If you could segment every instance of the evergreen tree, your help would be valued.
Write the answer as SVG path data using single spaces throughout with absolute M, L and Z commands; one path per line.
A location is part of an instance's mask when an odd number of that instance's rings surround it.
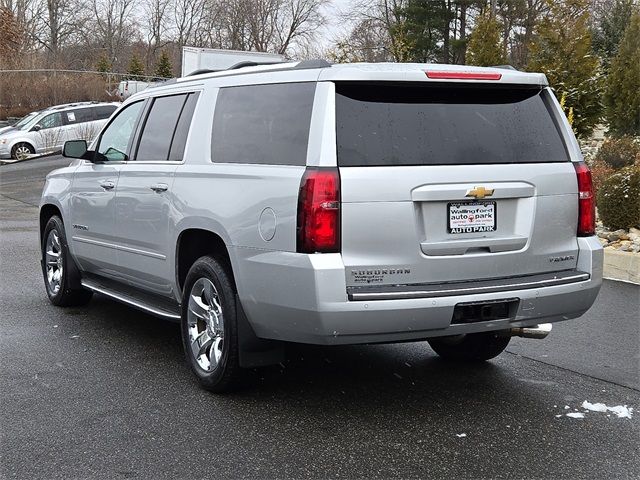
M 593 41 L 593 49 L 599 55 L 602 60 L 604 69 L 608 69 L 611 60 L 616 55 L 618 46 L 627 27 L 634 10 L 633 4 L 634 0 L 613 0 L 606 4 L 607 9 L 603 11 L 595 26 L 592 31 Z
M 398 16 L 403 17 L 404 21 L 398 24 L 391 32 L 394 39 L 398 38 L 401 44 L 406 50 L 406 57 L 403 61 L 427 62 L 438 61 L 448 64 L 448 59 L 442 58 L 445 43 L 449 44 L 448 31 L 445 39 L 445 31 L 449 25 L 450 19 L 450 13 L 444 1 L 422 0 L 408 0 L 406 6 L 401 9 Z
M 618 53 L 612 61 L 607 81 L 607 90 L 605 95 L 606 115 L 611 132 L 617 135 L 640 135 L 640 12 L 635 12 L 631 18 L 618 49 Z
M 96 65 L 96 67 L 97 71 L 103 73 L 110 72 L 112 68 L 112 64 L 111 63 L 105 54 L 102 54 L 99 59 Z
M 475 27 L 470 36 L 466 54 L 466 63 L 471 65 L 484 66 L 500 65 L 506 63 L 501 42 L 501 27 L 499 22 L 493 17 L 489 15 L 484 15 L 478 19 Z
M 603 85 L 599 58 L 592 54 L 591 36 L 588 26 L 590 0 L 572 0 L 554 1 L 548 0 L 549 14 L 540 21 L 530 48 L 531 55 L 528 67 L 528 71 L 536 71 L 545 73 L 552 88 L 558 97 L 566 97 L 565 114 L 572 109 L 574 118 L 573 123 L 574 130 L 578 136 L 588 136 L 601 118 L 602 110 L 601 94 Z
M 164 49 L 162 51 L 156 66 L 155 75 L 160 78 L 173 78 L 173 68 L 170 60 L 168 55 Z
M 144 66 L 138 57 L 134 52 L 129 63 L 128 73 L 133 76 L 130 78 L 134 79 L 140 79 L 136 76 L 140 76 L 144 75 Z

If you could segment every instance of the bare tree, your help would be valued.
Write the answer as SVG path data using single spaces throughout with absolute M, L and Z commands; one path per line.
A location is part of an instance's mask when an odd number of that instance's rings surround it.
M 136 26 L 132 13 L 134 8 L 134 0 L 92 0 L 92 10 L 94 17 L 88 37 L 94 40 L 106 53 L 111 63 L 116 64 L 120 53 L 126 51 L 126 47 L 131 44 L 137 33 Z
M 166 40 L 169 19 L 167 14 L 171 0 L 146 0 L 143 6 L 143 9 L 146 21 L 146 34 L 147 52 L 146 59 L 148 69 L 156 56 L 157 51 L 164 46 L 163 40 Z

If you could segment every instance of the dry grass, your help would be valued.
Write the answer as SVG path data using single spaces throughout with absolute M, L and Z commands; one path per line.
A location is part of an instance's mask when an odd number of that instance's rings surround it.
M 103 78 L 98 74 L 44 73 L 0 73 L 0 119 L 10 116 L 20 117 L 30 112 L 54 105 L 82 101 L 115 100 L 106 93 L 107 86 Z

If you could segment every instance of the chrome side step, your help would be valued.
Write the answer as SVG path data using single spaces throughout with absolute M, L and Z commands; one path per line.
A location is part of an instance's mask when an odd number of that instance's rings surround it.
M 151 296 L 142 294 L 135 297 L 127 293 L 106 285 L 93 279 L 81 279 L 81 286 L 95 292 L 102 294 L 122 303 L 126 304 L 144 312 L 169 320 L 175 321 L 179 321 L 181 317 L 180 310 L 178 305 L 172 306 L 168 301 L 166 305 L 160 305 L 161 302 L 152 301 Z

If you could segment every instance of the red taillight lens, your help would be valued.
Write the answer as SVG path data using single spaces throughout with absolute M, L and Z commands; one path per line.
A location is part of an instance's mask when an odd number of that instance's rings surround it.
M 576 171 L 578 188 L 578 223 L 577 236 L 590 236 L 595 234 L 595 201 L 591 173 L 587 165 L 583 162 L 573 163 Z
M 333 168 L 314 168 L 306 170 L 301 181 L 298 203 L 297 246 L 297 251 L 301 253 L 320 253 L 339 252 L 340 246 L 340 182 L 338 170 Z
M 468 72 L 446 71 L 425 71 L 427 77 L 431 79 L 447 79 L 470 80 L 489 80 L 493 81 L 500 80 L 502 76 L 502 73 L 479 72 Z

